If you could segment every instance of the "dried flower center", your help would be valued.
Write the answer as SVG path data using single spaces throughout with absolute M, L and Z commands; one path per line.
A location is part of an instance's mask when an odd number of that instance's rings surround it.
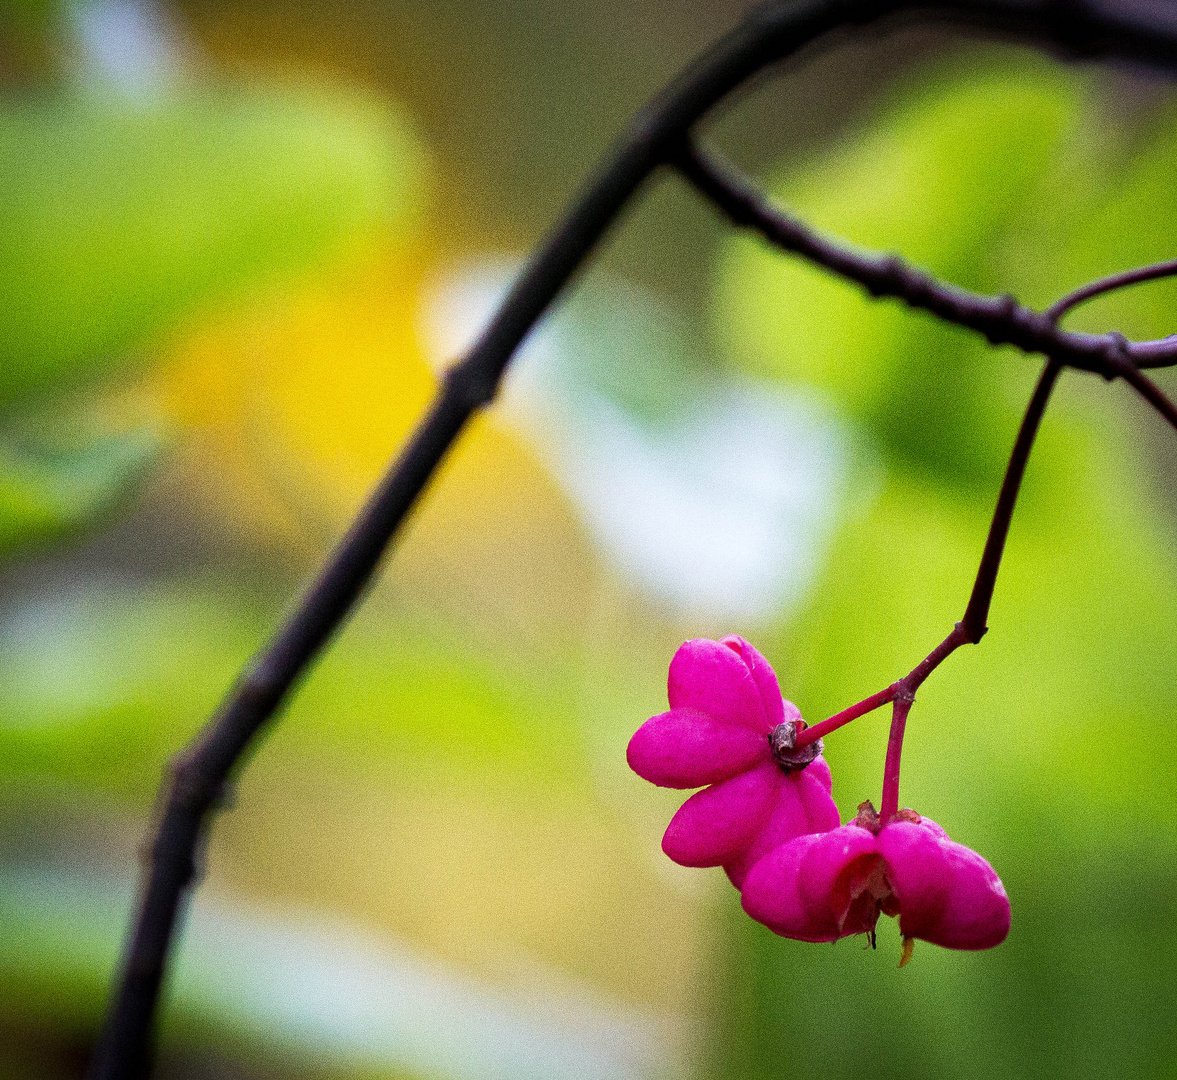
M 852 903 L 865 893 L 874 901 L 877 907 L 884 910 L 888 907 L 894 896 L 894 892 L 887 876 L 885 863 L 880 859 L 876 859 L 871 866 L 868 874 L 851 884 L 850 889 L 850 896 Z
M 822 754 L 823 748 L 822 740 L 818 739 L 800 748 L 796 748 L 796 734 L 807 726 L 803 720 L 789 720 L 778 725 L 768 736 L 771 753 L 778 765 L 786 772 L 794 771 L 803 769 Z
M 877 836 L 883 827 L 883 823 L 872 802 L 868 800 L 860 804 L 852 824 L 864 829 Z M 919 814 L 910 808 L 904 808 L 897 811 L 890 820 L 895 821 L 902 821 L 917 824 L 922 820 Z

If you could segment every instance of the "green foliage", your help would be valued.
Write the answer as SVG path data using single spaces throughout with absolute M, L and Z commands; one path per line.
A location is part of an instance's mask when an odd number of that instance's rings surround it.
M 0 555 L 61 540 L 102 520 L 125 502 L 158 456 L 160 438 L 146 429 L 96 436 L 86 445 L 75 434 L 61 444 L 20 438 L 21 412 L 33 404 L 62 430 L 70 418 L 52 419 L 54 394 L 143 358 L 147 342 L 209 307 L 327 261 L 377 237 L 396 247 L 411 238 L 423 197 L 424 155 L 406 120 L 389 107 L 320 88 L 231 89 L 227 87 L 148 104 L 77 99 L 10 101 L 0 106 L 0 369 L 0 412 L 8 412 L 6 430 L 0 433 Z
M 26 546 L 48 544 L 110 516 L 137 487 L 158 458 L 161 440 L 153 430 L 141 429 L 94 439 L 81 447 L 24 443 L 13 446 L 0 446 L 0 556 Z
M 382 229 L 405 233 L 415 216 L 421 196 L 422 150 L 399 115 L 375 104 L 318 91 L 248 91 L 225 89 L 150 105 L 120 105 L 88 100 L 8 103 L 0 113 L 0 345 L 0 406 L 30 391 L 111 368 L 155 333 L 209 303 L 234 296 L 247 285 L 299 270 Z
M 994 245 L 1013 228 L 1057 161 L 1059 150 L 1076 123 L 1078 97 L 1070 83 L 1042 72 L 1003 66 L 944 87 L 935 81 L 891 108 L 853 139 L 771 186 L 775 198 L 809 222 L 871 249 L 900 252 L 912 262 L 965 287 L 988 290 L 996 283 L 991 262 Z M 876 303 L 854 286 L 751 240 L 732 241 L 720 272 L 720 330 L 736 363 L 748 370 L 818 386 L 870 428 L 888 452 L 953 483 L 991 482 L 1001 471 L 1011 436 L 1008 420 L 1011 391 L 1003 367 L 974 336 L 904 309 L 896 302 Z
M 36 777 L 60 786 L 76 784 L 143 806 L 150 803 L 167 760 L 202 725 L 280 613 L 276 604 L 260 595 L 251 599 L 222 589 L 182 586 L 150 591 L 112 586 L 83 590 L 14 610 L 0 629 L 0 698 L 5 705 L 0 721 L 0 782 Z M 473 651 L 439 627 L 386 621 L 362 616 L 317 667 L 282 721 L 281 744 L 313 761 L 329 753 L 353 770 L 480 772 L 490 766 L 533 781 L 571 780 L 577 752 L 565 687 L 549 678 L 542 682 L 489 655 Z

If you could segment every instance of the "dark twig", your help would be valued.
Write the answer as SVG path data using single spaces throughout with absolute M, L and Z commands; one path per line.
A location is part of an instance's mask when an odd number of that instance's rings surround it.
M 1177 363 L 1177 339 L 1126 344 L 1112 335 L 1077 334 L 1060 330 L 1051 315 L 1026 308 L 1011 297 L 982 295 L 942 281 L 895 256 L 860 251 L 816 231 L 804 223 L 772 206 L 757 188 L 731 167 L 684 139 L 673 162 L 687 180 L 720 209 L 736 226 L 751 228 L 777 247 L 798 255 L 865 288 L 872 297 L 891 297 L 985 336 L 992 345 L 1010 344 L 1027 352 L 1050 355 L 1069 367 L 1112 375 L 1112 354 L 1124 350 L 1142 367 L 1158 367 Z
M 1133 366 L 1125 370 L 1121 376 L 1141 394 L 1164 418 L 1170 425 L 1177 429 L 1177 407 L 1154 382 Z
M 528 265 L 485 332 L 460 364 L 449 371 L 439 397 L 321 573 L 273 641 L 261 651 L 197 742 L 173 765 L 147 869 L 143 893 L 101 1039 L 91 1065 L 90 1080 L 139 1080 L 149 1068 L 152 1025 L 180 905 L 195 872 L 195 859 L 209 815 L 240 758 L 356 602 L 396 530 L 472 413 L 493 398 L 502 374 L 515 349 L 587 257 L 628 200 L 667 155 L 667 150 L 701 115 L 747 77 L 849 19 L 845 6 L 824 0 L 760 8 L 640 113 L 608 162 Z
M 986 621 L 1013 513 L 1028 459 L 1044 413 L 1061 367 L 1057 361 L 1049 360 L 1044 368 L 1022 421 L 1001 487 L 971 595 L 963 617 L 944 640 L 906 676 L 884 689 L 828 719 L 797 733 L 795 746 L 799 749 L 887 702 L 905 700 L 907 704 L 895 717 L 900 744 L 908 710 L 917 690 L 938 666 L 961 645 L 979 642 L 987 630 Z M 896 748 L 896 784 L 898 752 Z
M 1010 524 L 1028 459 L 1036 437 L 1042 417 L 1061 368 L 1057 360 L 1051 359 L 1043 369 L 1019 430 L 1003 481 L 972 592 L 962 622 L 965 639 L 973 644 L 979 642 L 987 630 L 987 618 Z
M 1177 429 L 1177 407 L 1154 382 L 1141 372 L 1129 357 L 1127 350 L 1123 350 L 1119 355 L 1113 358 L 1116 368 L 1116 374 L 1128 383 L 1148 402 L 1152 405 L 1170 425 Z
M 674 157 L 693 124 L 730 91 L 769 64 L 789 56 L 830 30 L 907 11 L 932 14 L 1045 40 L 1070 56 L 1122 56 L 1169 70 L 1177 69 L 1177 33 L 1130 14 L 1047 0 L 782 0 L 759 8 L 639 114 L 602 169 L 532 259 L 479 341 L 447 376 L 435 403 L 330 559 L 271 643 L 257 656 L 205 731 L 172 768 L 147 866 L 142 897 L 91 1072 L 91 1080 L 138 1080 L 148 1069 L 151 1029 L 178 913 L 191 880 L 209 816 L 250 746 L 357 602 L 394 533 L 472 413 L 492 399 L 509 358 L 653 170 Z M 1062 333 L 1010 300 L 986 298 L 934 286 L 931 280 L 893 261 L 875 265 L 867 286 L 879 295 L 896 295 L 1001 341 L 1048 353 L 1059 362 L 1106 373 L 1106 338 Z M 1138 368 L 1177 363 L 1177 339 L 1129 345 L 1130 361 Z
M 1064 315 L 1076 307 L 1097 297 L 1129 286 L 1158 280 L 1177 275 L 1177 259 L 1120 272 L 1090 283 L 1063 297 L 1046 311 L 1046 316 L 1056 323 L 1060 321 Z
M 1177 258 L 1117 273 L 1083 286 L 1057 301 L 1045 314 L 1056 323 L 1068 312 L 1094 298 L 1133 285 L 1160 280 L 1177 275 Z M 1138 363 L 1133 362 L 1133 349 L 1122 335 L 1113 333 L 1108 336 L 1115 347 L 1109 357 L 1114 373 L 1130 384 L 1173 426 L 1177 429 L 1177 409 L 1159 387 L 1139 370 Z

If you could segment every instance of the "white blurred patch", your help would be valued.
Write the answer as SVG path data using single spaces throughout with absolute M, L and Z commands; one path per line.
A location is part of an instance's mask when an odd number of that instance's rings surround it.
M 682 1072 L 672 1023 L 609 999 L 548 970 L 525 972 L 510 989 L 480 985 L 456 970 L 408 948 L 327 917 L 227 904 L 199 895 L 186 920 L 169 989 L 172 1008 L 212 1017 L 222 1030 L 252 1036 L 270 1053 L 280 1052 L 333 1069 L 458 1080 L 656 1080 Z M 68 867 L 0 867 L 0 980 L 7 964 L 26 962 L 40 956 L 43 976 L 75 977 L 79 968 L 100 968 L 103 981 L 113 966 L 133 896 L 130 883 Z
M 184 55 L 187 50 L 172 15 L 157 0 L 71 0 L 63 6 L 75 47 L 79 79 L 89 90 L 114 91 L 131 98 L 150 100 L 171 88 L 182 72 Z
M 658 339 L 651 330 L 669 318 L 656 299 L 613 280 L 599 300 L 613 307 L 617 322 L 602 335 L 602 325 L 577 326 L 577 298 L 545 319 L 523 345 L 508 373 L 499 409 L 526 432 L 575 503 L 599 546 L 628 580 L 677 614 L 742 621 L 763 620 L 796 602 L 812 580 L 846 494 L 851 455 L 849 435 L 837 418 L 810 396 L 732 376 L 683 379 L 681 387 L 663 388 L 674 397 L 673 416 L 639 416 L 594 386 L 585 353 L 609 348 L 608 364 L 642 365 L 642 349 Z M 516 264 L 498 261 L 462 270 L 427 292 L 421 323 L 426 349 L 439 371 L 462 355 L 491 316 L 514 275 Z M 630 321 L 638 332 L 626 337 Z
M 93 605 L 94 583 L 79 575 L 68 575 L 47 589 L 40 589 L 32 596 L 8 603 L 0 613 L 0 700 L 5 704 L 0 713 L 0 730 L 33 729 L 47 726 L 68 727 L 104 708 L 116 708 L 128 692 L 128 665 L 112 662 L 108 652 L 95 643 L 108 640 L 100 622 L 111 614 Z M 124 581 L 108 578 L 103 583 L 112 590 L 123 588 L 128 596 L 137 596 L 131 578 Z

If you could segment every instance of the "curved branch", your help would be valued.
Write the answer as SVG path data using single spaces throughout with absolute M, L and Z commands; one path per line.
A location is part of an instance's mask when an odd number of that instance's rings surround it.
M 1113 274 L 1083 286 L 1060 299 L 1046 311 L 1046 315 L 1057 323 L 1067 313 L 1076 307 L 1097 297 L 1132 285 L 1155 281 L 1177 275 L 1177 259 L 1174 259 Z
M 1177 363 L 1177 338 L 1127 344 L 1115 334 L 1096 335 L 1072 333 L 1058 329 L 1054 308 L 1042 314 L 1019 304 L 1012 296 L 985 296 L 943 281 L 895 256 L 861 251 L 825 235 L 769 204 L 759 189 L 729 165 L 684 139 L 677 149 L 673 163 L 682 175 L 737 226 L 754 230 L 770 243 L 862 286 L 873 298 L 892 297 L 946 321 L 982 334 L 993 345 L 1012 345 L 1026 352 L 1046 354 L 1063 364 L 1111 377 L 1118 373 L 1113 357 L 1125 351 L 1139 366 L 1160 367 Z M 1089 287 L 1101 291 L 1100 282 Z
M 329 560 L 278 633 L 251 664 L 204 732 L 172 767 L 133 929 L 91 1071 L 92 1080 L 137 1080 L 148 1070 L 153 1020 L 179 908 L 194 875 L 196 855 L 213 809 L 249 747 L 359 599 L 398 527 L 473 412 L 494 398 L 502 373 L 519 344 L 586 259 L 634 193 L 656 167 L 669 159 L 692 125 L 725 95 L 752 75 L 841 25 L 863 23 L 901 12 L 932 14 L 1045 40 L 1071 56 L 1119 56 L 1177 70 L 1177 32 L 1129 15 L 1051 0 L 941 0 L 932 4 L 900 0 L 796 0 L 766 4 L 712 49 L 643 110 L 561 224 L 548 236 L 469 355 L 450 371 L 434 404 Z M 1163 343 L 1149 355 L 1132 356 L 1141 367 L 1150 359 L 1173 362 Z
M 1043 416 L 1061 368 L 1059 361 L 1050 359 L 1044 367 L 1022 421 L 1001 487 L 972 592 L 961 624 L 967 641 L 977 644 L 987 631 L 987 619 L 1008 532 L 1027 463 Z

